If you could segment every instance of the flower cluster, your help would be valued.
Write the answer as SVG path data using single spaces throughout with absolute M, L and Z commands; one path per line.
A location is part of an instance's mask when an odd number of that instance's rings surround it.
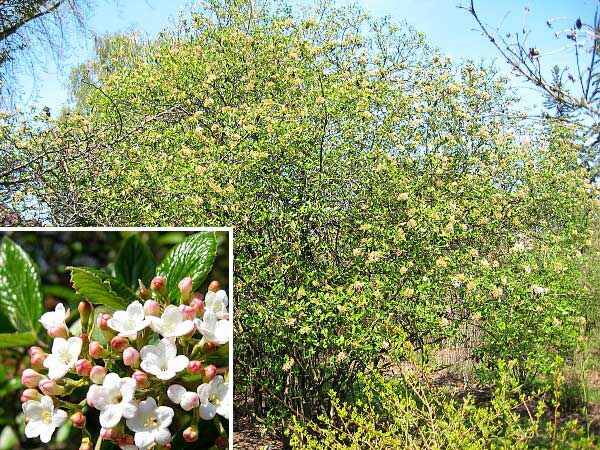
M 91 412 L 97 410 L 100 428 L 99 439 L 115 441 L 124 450 L 170 448 L 172 436 L 169 426 L 179 423 L 192 423 L 183 432 L 183 439 L 191 443 L 199 438 L 199 420 L 212 421 L 218 433 L 215 445 L 217 449 L 227 445 L 227 433 L 217 415 L 230 420 L 232 408 L 232 384 L 228 380 L 228 344 L 233 332 L 228 310 L 228 296 L 216 280 L 211 283 L 206 294 L 192 292 L 193 280 L 186 276 L 178 285 L 181 294 L 178 306 L 171 304 L 167 294 L 165 277 L 156 276 L 148 289 L 140 281 L 139 300 L 131 302 L 125 310 L 118 310 L 111 314 L 97 310 L 87 300 L 79 304 L 82 332 L 75 337 L 66 324 L 71 312 L 61 304 L 41 317 L 40 321 L 53 340 L 49 354 L 39 347 L 29 349 L 31 366 L 22 372 L 22 382 L 26 388 L 21 397 L 27 424 L 24 432 L 28 438 L 39 437 L 43 443 L 49 442 L 55 430 L 66 422 L 69 416 L 74 426 L 82 430 L 81 450 L 92 449 L 92 436 L 86 425 Z

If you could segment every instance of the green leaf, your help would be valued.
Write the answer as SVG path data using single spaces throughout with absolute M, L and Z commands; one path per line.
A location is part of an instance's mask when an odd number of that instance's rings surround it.
M 8 238 L 4 238 L 0 247 L 0 304 L 3 308 L 3 312 L 17 331 L 24 332 L 35 332 L 40 328 L 39 319 L 42 313 L 43 302 L 40 277 L 36 266 L 24 250 Z
M 216 253 L 216 241 L 214 232 L 204 232 L 192 235 L 171 250 L 157 269 L 157 274 L 166 277 L 167 281 L 167 291 L 172 302 L 176 300 L 180 297 L 178 284 L 184 277 L 189 276 L 193 279 L 193 288 L 197 289 L 204 280 L 212 268 Z
M 34 344 L 36 341 L 36 334 L 32 332 L 25 332 L 21 333 L 0 333 L 0 348 L 7 348 L 15 346 L 28 346 Z
M 131 235 L 123 244 L 118 254 L 115 264 L 115 274 L 117 279 L 123 282 L 130 288 L 135 291 L 138 287 L 138 278 L 148 287 L 155 274 L 156 266 L 152 253 L 146 244 L 136 235 Z
M 19 448 L 19 438 L 12 426 L 5 426 L 0 434 L 0 450 L 8 450 L 12 449 Z
M 103 304 L 116 309 L 124 309 L 132 302 L 140 299 L 129 287 L 103 271 L 89 267 L 67 267 L 66 269 L 71 271 L 71 281 L 78 294 L 86 298 L 91 302 L 95 304 Z

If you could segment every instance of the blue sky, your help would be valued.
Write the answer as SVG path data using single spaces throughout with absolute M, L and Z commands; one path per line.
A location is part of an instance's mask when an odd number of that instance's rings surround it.
M 403 20 L 426 34 L 428 43 L 439 48 L 441 54 L 448 55 L 456 60 L 467 59 L 494 61 L 508 75 L 507 65 L 501 60 L 489 41 L 482 38 L 471 16 L 456 5 L 466 4 L 468 0 L 338 0 L 338 4 L 358 3 L 375 16 L 388 15 L 398 21 Z M 572 65 L 571 51 L 561 49 L 568 41 L 563 38 L 558 40 L 553 36 L 554 31 L 570 27 L 579 16 L 589 22 L 599 0 L 476 0 L 475 5 L 484 21 L 494 29 L 501 24 L 501 30 L 512 31 L 522 28 L 525 7 L 530 8 L 525 26 L 532 31 L 529 40 L 530 44 L 539 48 L 542 53 L 551 52 L 552 64 Z M 138 30 L 152 36 L 170 24 L 175 16 L 188 4 L 190 0 L 99 0 L 88 21 L 92 32 L 101 35 L 108 33 Z M 23 99 L 24 104 L 46 105 L 56 110 L 67 101 L 69 72 L 72 67 L 89 59 L 93 53 L 93 39 L 71 33 L 67 36 L 70 50 L 58 67 L 53 59 L 42 60 L 35 66 L 36 80 L 24 74 L 20 78 L 26 94 Z M 533 108 L 540 103 L 539 96 L 524 84 L 514 81 L 525 104 Z M 552 31 L 546 25 L 546 19 L 557 18 Z M 542 57 L 542 62 L 551 59 Z

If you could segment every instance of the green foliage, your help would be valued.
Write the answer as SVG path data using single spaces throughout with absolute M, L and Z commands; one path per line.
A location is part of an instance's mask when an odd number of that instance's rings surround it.
M 572 448 L 584 449 L 593 448 L 600 443 L 597 436 L 590 434 L 575 420 L 563 422 L 553 421 L 552 415 L 559 415 L 561 381 L 557 379 L 557 384 L 529 395 L 525 394 L 516 379 L 510 375 L 505 364 L 499 364 L 499 379 L 489 401 L 484 403 L 469 395 L 461 399 L 454 398 L 447 389 L 426 385 L 413 374 L 407 373 L 403 377 L 386 380 L 379 374 L 371 373 L 358 377 L 365 396 L 353 405 L 341 402 L 333 395 L 332 409 L 329 416 L 321 416 L 317 422 L 308 422 L 296 419 L 289 433 L 291 448 L 314 449 L 362 449 L 366 447 L 373 449 L 447 449 L 513 448 L 517 449 Z
M 100 270 L 89 267 L 67 267 L 66 269 L 71 271 L 71 282 L 78 295 L 85 297 L 92 303 L 97 304 L 103 304 L 112 308 L 119 309 L 125 309 L 127 305 L 136 300 L 141 300 L 129 287 L 115 278 Z
M 162 262 L 157 269 L 157 275 L 161 275 L 167 277 L 167 293 L 172 302 L 174 302 L 179 299 L 180 295 L 178 284 L 184 277 L 188 276 L 192 278 L 193 282 L 193 289 L 197 289 L 205 279 L 213 265 L 216 253 L 217 244 L 215 234 L 206 232 L 208 233 L 199 233 L 192 235 L 176 246 L 167 254 Z
M 149 286 L 152 279 L 156 272 L 156 267 L 152 253 L 148 247 L 138 236 L 134 234 L 125 241 L 122 246 L 115 262 L 115 274 L 116 278 L 125 283 L 130 289 L 135 290 L 139 288 L 138 279 L 143 282 L 145 286 Z
M 40 325 L 39 321 L 42 311 L 42 298 L 40 277 L 37 268 L 29 256 L 17 245 L 8 238 L 4 238 L 0 247 L 0 303 L 6 316 L 17 332 L 25 333 L 20 336 L 25 340 L 25 334 L 35 334 Z
M 330 389 L 343 401 L 354 397 L 357 376 L 370 365 L 416 353 L 433 364 L 437 349 L 466 341 L 480 374 L 496 379 L 498 358 L 514 361 L 510 369 L 521 382 L 548 372 L 556 355 L 569 357 L 577 342 L 591 294 L 579 289 L 582 257 L 590 250 L 589 228 L 598 193 L 579 164 L 571 127 L 550 123 L 532 128 L 513 110 L 514 97 L 492 68 L 468 62 L 455 63 L 436 54 L 412 28 L 370 18 L 357 7 L 322 7 L 299 14 L 271 3 L 255 10 L 249 1 L 213 1 L 155 39 L 144 41 L 135 36 L 110 36 L 98 42 L 97 57 L 73 73 L 76 107 L 41 129 L 34 139 L 22 138 L 28 151 L 39 147 L 38 142 L 69 149 L 67 161 L 49 158 L 53 171 L 44 174 L 38 194 L 57 223 L 148 225 L 235 225 L 237 386 L 254 399 L 255 412 L 279 424 L 295 409 L 311 420 L 331 408 Z M 169 286 L 171 298 L 176 297 L 176 276 Z M 184 277 L 190 269 L 181 267 L 174 271 Z
M 35 343 L 37 337 L 35 333 L 31 332 L 23 332 L 21 333 L 0 333 L 0 348 L 5 348 L 23 346 L 27 346 L 31 345 Z

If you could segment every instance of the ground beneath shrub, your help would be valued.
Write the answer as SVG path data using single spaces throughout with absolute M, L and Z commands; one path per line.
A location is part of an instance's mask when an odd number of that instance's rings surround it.
M 234 449 L 253 450 L 283 450 L 287 448 L 282 441 L 268 434 L 258 425 L 252 422 L 249 417 L 236 417 L 234 424 L 234 438 L 233 443 Z

